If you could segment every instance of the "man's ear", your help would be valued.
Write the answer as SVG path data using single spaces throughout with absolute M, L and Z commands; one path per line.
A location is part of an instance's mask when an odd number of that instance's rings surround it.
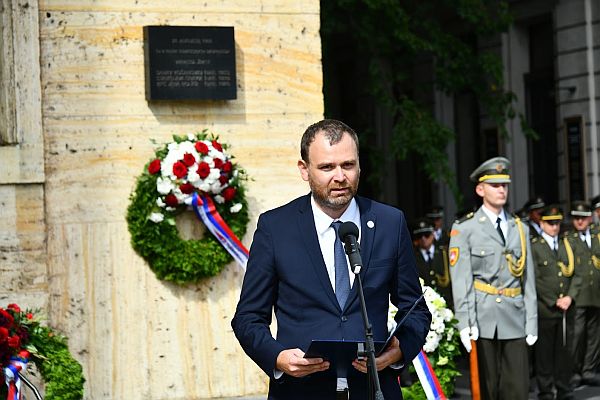
M 484 197 L 484 190 L 483 183 L 478 183 L 475 188 L 475 190 L 476 194 L 480 196 L 480 197 Z
M 304 181 L 308 181 L 309 175 L 308 171 L 308 167 L 307 163 L 302 160 L 299 160 L 297 164 L 297 166 L 300 172 L 301 176 Z

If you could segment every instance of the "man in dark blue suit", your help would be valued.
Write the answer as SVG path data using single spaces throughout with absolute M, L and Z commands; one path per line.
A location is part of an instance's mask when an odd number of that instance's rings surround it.
M 398 307 L 397 321 L 405 314 L 421 294 L 411 241 L 403 213 L 397 209 L 356 195 L 360 172 L 357 135 L 351 128 L 339 121 L 324 120 L 310 126 L 303 135 L 301 143 L 301 159 L 298 165 L 302 178 L 309 183 L 311 193 L 260 216 L 254 237 L 240 298 L 232 324 L 235 334 L 244 350 L 270 378 L 269 399 L 293 400 L 298 399 L 367 399 L 368 381 L 365 361 L 355 359 L 345 376 L 336 376 L 328 361 L 318 358 L 303 358 L 312 339 L 364 341 L 365 333 L 354 276 L 345 259 L 341 262 L 335 221 L 353 221 L 359 228 L 359 239 L 363 264 L 360 274 L 363 284 L 367 310 L 375 341 L 384 341 L 387 336 L 387 321 L 389 300 Z M 431 316 L 423 299 L 408 317 L 390 346 L 376 360 L 382 391 L 386 399 L 402 399 L 397 377 L 401 368 L 408 365 L 421 349 L 429 329 Z M 274 310 L 277 321 L 277 335 L 274 339 L 269 328 Z

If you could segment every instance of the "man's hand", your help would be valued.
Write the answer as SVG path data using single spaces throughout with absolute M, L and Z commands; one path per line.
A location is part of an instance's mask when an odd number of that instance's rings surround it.
M 563 296 L 565 297 L 558 298 L 556 302 L 556 306 L 561 310 L 566 312 L 572 303 L 572 298 L 569 296 Z
M 473 327 L 469 327 L 463 328 L 460 332 L 460 339 L 462 343 L 469 354 L 472 348 L 471 345 L 471 340 L 477 340 L 479 336 L 479 332 L 477 327 L 475 326 Z
M 327 361 L 325 361 L 321 358 L 304 358 L 304 352 L 297 348 L 293 349 L 289 349 L 281 351 L 279 354 L 276 361 L 276 368 L 281 371 L 293 377 L 303 377 L 313 373 L 327 370 L 331 364 Z
M 403 357 L 402 352 L 399 346 L 399 342 L 397 338 L 393 337 L 392 341 L 388 347 L 380 356 L 375 359 L 377 370 L 380 371 L 389 366 L 400 361 Z M 368 372 L 367 371 L 367 359 L 361 360 L 355 359 L 352 363 L 355 369 L 364 373 Z

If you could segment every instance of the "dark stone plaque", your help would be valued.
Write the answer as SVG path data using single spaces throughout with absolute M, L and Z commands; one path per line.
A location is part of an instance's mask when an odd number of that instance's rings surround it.
M 179 26 L 144 26 L 144 43 L 146 86 L 146 100 L 221 100 L 236 99 L 237 94 L 234 31 L 234 27 L 201 27 Z

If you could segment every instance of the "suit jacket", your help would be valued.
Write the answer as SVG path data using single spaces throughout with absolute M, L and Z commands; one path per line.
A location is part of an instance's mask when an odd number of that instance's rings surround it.
M 581 287 L 575 300 L 577 307 L 600 307 L 600 265 L 595 266 L 594 257 L 598 260 L 600 259 L 600 234 L 595 228 L 590 229 L 591 237 L 591 248 L 588 248 L 587 244 L 580 239 L 579 232 L 575 231 L 569 231 L 566 235 L 573 248 L 575 256 L 575 275 L 581 278 Z
M 558 264 L 559 260 L 567 266 L 569 265 L 569 259 L 563 239 L 561 237 L 558 242 L 558 255 L 549 247 L 544 238 L 541 236 L 531 239 L 531 247 L 535 268 L 536 288 L 538 304 L 538 312 L 539 318 L 562 318 L 562 311 L 556 305 L 556 300 L 561 297 L 569 295 L 574 301 L 567 311 L 571 312 L 575 309 L 575 302 L 580 284 L 581 279 L 575 275 L 565 276 Z
M 524 244 L 527 254 L 524 273 L 520 278 L 515 276 L 509 271 L 506 255 L 510 255 L 516 262 L 522 255 L 522 243 L 515 219 L 508 214 L 508 228 L 505 245 L 491 222 L 480 207 L 475 213 L 453 223 L 449 252 L 451 277 L 455 310 L 459 331 L 469 326 L 478 326 L 480 337 L 487 339 L 509 339 L 524 338 L 529 334 L 537 336 L 537 304 L 534 267 L 532 261 L 529 237 L 529 230 L 526 224 L 522 224 L 524 235 Z M 521 287 L 522 293 L 515 297 L 496 295 L 473 289 L 473 280 L 478 280 L 500 289 Z
M 432 287 L 445 299 L 448 306 L 453 310 L 452 288 L 450 280 L 448 261 L 448 254 L 447 247 L 439 245 L 434 245 L 434 255 L 431 264 L 428 264 L 426 260 L 423 257 L 421 250 L 417 247 L 414 248 L 416 262 L 419 276 L 425 283 L 425 285 Z
M 250 251 L 250 255 L 238 305 L 232 323 L 233 329 L 243 349 L 270 378 L 269 399 L 334 399 L 337 378 L 332 370 L 298 378 L 285 375 L 276 381 L 273 375 L 278 354 L 283 350 L 297 347 L 306 351 L 312 339 L 364 340 L 365 335 L 355 281 L 343 310 L 339 306 L 332 287 L 320 249 L 309 194 L 260 216 Z M 396 317 L 400 319 L 421 294 L 409 233 L 402 211 L 361 197 L 356 198 L 361 216 L 361 233 L 360 244 L 363 267 L 360 273 L 363 284 L 367 310 L 375 341 L 386 340 L 389 300 L 400 309 Z M 429 330 L 431 316 L 423 299 L 407 319 L 397 335 L 406 365 L 419 353 Z M 367 376 L 350 367 L 347 378 L 352 399 L 367 399 Z M 397 371 L 387 368 L 380 372 L 380 381 L 385 398 L 402 398 L 397 379 Z M 277 336 L 273 337 L 269 328 L 273 309 L 277 320 Z

